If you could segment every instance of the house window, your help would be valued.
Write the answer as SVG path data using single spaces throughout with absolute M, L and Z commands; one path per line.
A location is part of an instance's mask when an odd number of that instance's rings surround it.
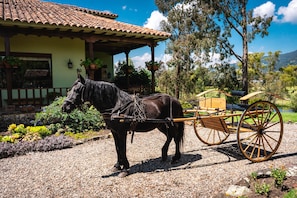
M 18 57 L 21 61 L 21 64 L 16 68 L 12 68 L 12 77 L 13 81 L 12 84 L 12 88 L 16 89 L 17 88 L 51 88 L 53 84 L 52 81 L 52 73 L 51 56 L 42 54 L 19 54 L 14 56 Z M 4 67 L 0 71 L 0 75 L 1 79 L 0 86 L 2 88 L 7 88 L 6 77 L 6 72 Z

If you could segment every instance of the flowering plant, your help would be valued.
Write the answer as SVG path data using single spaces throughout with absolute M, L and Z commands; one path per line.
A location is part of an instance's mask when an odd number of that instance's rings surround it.
M 153 70 L 151 69 L 155 70 L 158 70 L 159 68 L 163 63 L 162 61 L 153 61 L 155 62 L 151 61 L 147 61 L 149 62 L 145 62 L 146 66 L 148 69 L 149 70 Z
M 85 59 L 87 60 L 82 61 L 80 64 L 80 65 L 86 67 L 84 68 L 89 68 L 93 66 L 95 67 L 91 69 L 97 69 L 101 67 L 102 65 L 102 60 L 101 60 L 98 58 L 93 59 L 87 58 Z

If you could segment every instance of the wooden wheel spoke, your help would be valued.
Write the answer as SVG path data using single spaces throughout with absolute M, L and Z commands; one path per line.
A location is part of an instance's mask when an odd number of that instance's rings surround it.
M 248 137 L 244 139 L 244 141 L 249 139 L 249 138 L 253 137 L 252 140 L 248 141 L 250 142 L 246 141 L 246 142 L 248 142 L 248 144 L 246 148 L 244 150 L 245 153 L 249 147 L 250 147 L 253 142 L 257 137 L 257 134 L 252 134 L 254 135 L 251 135 Z
M 217 131 L 215 130 L 213 130 L 213 142 L 215 142 L 216 136 Z
M 262 107 L 257 115 L 258 119 L 259 117 L 258 121 L 258 125 L 263 125 L 264 115 L 264 109 L 266 108 Z M 258 110 L 257 111 L 258 113 Z
M 217 130 L 218 137 L 220 141 L 222 140 L 220 134 L 219 130 L 218 132 Z
M 262 139 L 261 137 L 263 147 L 264 155 L 265 156 L 267 156 L 267 154 L 264 141 L 265 137 L 263 137 Z
M 250 157 L 251 159 L 255 151 L 255 149 L 257 145 L 258 140 L 259 140 L 258 136 L 256 136 L 256 140 L 254 144 L 253 142 L 253 148 L 250 154 Z
M 256 112 L 255 112 L 256 118 L 259 118 L 259 113 L 258 113 L 258 105 L 256 106 Z M 256 121 L 254 122 L 256 125 L 259 125 L 259 119 L 257 119 L 257 122 Z M 254 118 L 252 118 L 254 120 Z M 253 114 L 252 115 L 253 115 Z M 253 116 L 254 117 L 254 116 Z
M 210 138 L 211 134 L 213 130 L 211 129 L 208 135 L 207 140 L 207 142 Z
M 263 137 L 267 143 L 269 147 L 271 150 L 272 152 L 273 150 L 273 149 L 270 143 L 266 137 L 264 135 Z
M 258 121 L 256 121 L 253 115 L 254 115 L 254 112 L 251 116 L 250 114 L 249 116 L 253 122 L 255 126 L 256 125 L 259 125 Z
M 249 128 L 253 129 L 255 132 L 255 125 L 253 125 L 249 123 L 245 120 L 243 120 L 243 124 L 245 124 L 249 126 Z M 256 124 L 255 120 L 254 123 L 255 124 Z M 245 128 L 246 128 L 246 127 L 245 126 Z
M 264 127 L 266 127 L 270 122 L 271 121 L 275 118 L 276 114 L 277 115 L 279 114 L 275 113 L 274 112 L 273 116 L 268 118 L 268 117 L 267 115 L 267 119 L 266 119 Z M 270 115 L 272 115 L 271 113 Z M 269 119 L 269 120 L 268 121 L 268 119 Z M 279 122 L 278 121 L 278 123 L 279 123 Z
M 257 157 L 258 158 L 260 158 L 261 152 L 261 146 L 262 144 L 260 143 L 263 143 L 263 140 L 260 136 L 259 138 L 258 150 Z M 263 144 L 263 145 L 264 145 L 265 144 Z
M 194 130 L 196 135 L 199 140 L 208 145 L 216 145 L 220 144 L 228 138 L 229 134 L 229 133 L 215 129 L 209 128 L 202 126 L 198 127 L 195 127 Z
M 243 139 L 244 142 L 248 142 L 249 139 L 253 139 L 251 140 L 255 139 L 255 138 L 257 135 L 257 133 L 254 133 Z
M 268 129 L 276 125 L 280 124 L 280 121 L 276 122 L 271 124 L 272 125 L 267 126 L 269 123 L 266 125 L 265 126 L 265 132 L 267 128 Z
M 265 138 L 267 137 L 276 142 L 277 142 L 279 141 L 267 134 L 264 135 L 265 141 L 266 139 L 268 143 L 268 139 Z

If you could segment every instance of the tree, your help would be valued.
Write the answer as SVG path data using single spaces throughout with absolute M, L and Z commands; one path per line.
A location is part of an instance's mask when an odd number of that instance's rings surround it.
M 199 61 L 202 61 L 208 57 L 209 49 L 214 46 L 213 39 L 217 38 L 219 33 L 213 22 L 209 17 L 213 11 L 208 6 L 208 4 L 204 4 L 202 1 L 200 5 L 189 1 L 184 3 L 181 1 L 176 1 L 156 0 L 156 3 L 159 8 L 167 17 L 167 22 L 163 22 L 162 26 L 164 30 L 171 33 L 170 41 L 167 46 L 167 52 L 172 54 L 173 59 L 166 64 L 175 69 L 175 95 L 178 99 L 179 97 L 180 88 L 185 84 L 187 80 L 191 78 L 189 71 L 193 70 L 197 64 L 197 59 L 196 64 L 192 53 L 199 54 Z M 203 13 L 198 12 L 200 6 L 206 6 Z M 207 10 L 208 14 L 204 15 Z M 202 56 L 202 54 L 206 54 L 206 56 Z M 208 34 L 208 36 L 204 35 Z
M 214 76 L 216 76 L 211 80 L 213 80 L 212 84 L 217 87 L 221 90 L 228 89 L 225 91 L 237 90 L 239 85 L 237 78 L 236 70 L 235 67 L 233 67 L 227 64 L 222 65 L 220 64 L 214 64 L 216 65 L 212 66 L 213 71 L 212 71 Z
M 282 71 L 280 78 L 281 80 L 285 85 L 286 86 L 292 87 L 297 86 L 297 65 L 289 65 L 286 67 L 281 68 L 281 73 Z
M 231 55 L 235 56 L 239 61 L 242 65 L 242 90 L 248 93 L 248 43 L 251 43 L 254 39 L 256 35 L 260 34 L 261 37 L 268 35 L 268 28 L 272 20 L 272 15 L 271 17 L 265 16 L 264 17 L 258 16 L 253 16 L 253 10 L 247 10 L 247 6 L 248 0 L 213 0 L 213 7 L 217 9 L 216 16 L 218 21 L 221 22 L 221 35 L 218 41 L 219 47 L 217 48 L 221 55 L 225 58 Z M 230 38 L 237 34 L 241 38 L 242 42 L 242 55 L 241 55 L 233 50 L 233 46 L 230 41 Z
M 253 10 L 247 11 L 247 0 L 194 0 L 155 0 L 156 4 L 161 12 L 166 15 L 168 20 L 165 24 L 164 29 L 172 34 L 171 40 L 171 51 L 175 61 L 181 60 L 182 56 L 186 60 L 191 57 L 189 54 L 194 53 L 204 61 L 204 63 L 209 60 L 210 52 L 215 53 L 220 53 L 221 57 L 221 60 L 227 59 L 232 56 L 236 57 L 242 65 L 242 89 L 246 92 L 248 92 L 248 45 L 255 37 L 258 34 L 263 37 L 269 34 L 267 30 L 272 20 L 272 17 L 264 16 L 253 16 Z M 230 42 L 230 38 L 234 36 L 236 34 L 242 39 L 242 55 L 241 55 L 233 50 L 234 45 Z M 177 68 L 177 77 L 180 73 L 182 64 L 178 63 L 175 65 Z M 187 47 L 187 51 L 179 50 Z
M 275 70 L 276 68 L 276 63 L 278 62 L 280 51 L 275 51 L 277 52 L 270 52 L 269 51 L 268 56 L 264 56 L 264 52 L 249 54 L 248 71 L 248 80 L 254 91 L 262 90 L 269 94 L 273 94 L 282 95 L 285 89 L 284 88 L 283 84 L 280 79 L 280 72 Z M 272 101 L 272 98 L 268 99 Z M 242 67 L 241 63 L 239 66 Z

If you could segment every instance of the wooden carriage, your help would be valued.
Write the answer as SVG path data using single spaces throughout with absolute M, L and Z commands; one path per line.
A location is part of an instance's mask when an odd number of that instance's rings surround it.
M 194 121 L 194 129 L 197 137 L 204 143 L 208 145 L 216 145 L 220 144 L 226 140 L 230 134 L 235 133 L 237 134 L 237 143 L 242 154 L 248 159 L 253 162 L 259 162 L 264 161 L 272 157 L 272 156 L 277 150 L 281 142 L 283 134 L 283 122 L 281 114 L 277 107 L 273 103 L 266 101 L 258 101 L 246 107 L 243 112 L 236 109 L 226 109 L 227 106 L 225 98 L 213 98 L 205 97 L 199 100 L 198 105 L 199 103 L 198 109 L 188 110 L 188 112 L 196 113 L 195 114 L 196 121 Z M 240 98 L 240 101 L 245 101 L 264 92 L 253 92 Z M 203 92 L 197 96 L 200 97 L 214 90 L 209 90 L 211 91 Z M 224 95 L 231 96 L 228 93 Z M 243 103 L 240 107 L 244 107 Z

